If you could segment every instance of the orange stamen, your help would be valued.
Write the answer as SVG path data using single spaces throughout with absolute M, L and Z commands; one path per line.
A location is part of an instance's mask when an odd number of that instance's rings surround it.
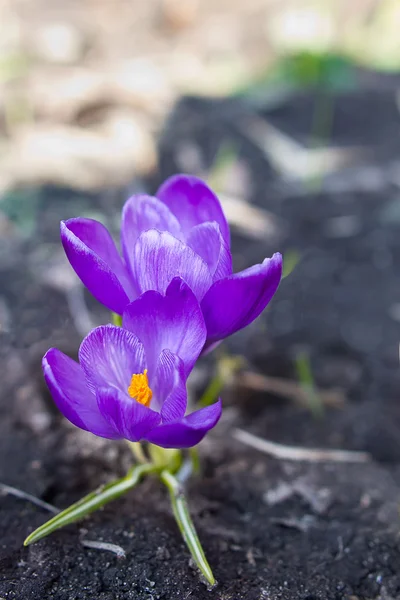
M 148 383 L 147 370 L 146 368 L 142 374 L 133 374 L 131 380 L 130 384 L 128 388 L 128 393 L 130 397 L 131 397 L 144 406 L 149 407 L 152 397 L 152 391 Z

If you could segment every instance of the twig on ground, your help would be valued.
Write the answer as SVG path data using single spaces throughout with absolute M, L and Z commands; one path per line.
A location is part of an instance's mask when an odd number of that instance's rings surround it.
M 270 455 L 277 459 L 297 461 L 320 462 L 335 462 L 362 463 L 370 461 L 371 457 L 368 453 L 342 450 L 317 449 L 293 447 L 280 444 L 263 439 L 241 429 L 235 429 L 232 436 L 239 441 L 260 451 Z
M 309 402 L 307 394 L 303 387 L 297 382 L 281 378 L 267 376 L 251 371 L 242 371 L 237 376 L 237 385 L 251 390 L 269 392 L 294 401 L 302 405 L 309 406 Z M 320 390 L 316 390 L 323 404 L 335 407 L 342 407 L 345 401 L 345 395 L 339 390 L 330 390 L 324 391 Z
M 58 508 L 28 493 L 8 485 L 0 483 L 0 493 L 7 495 L 12 495 L 20 499 L 26 500 L 45 510 L 46 510 L 54 514 L 56 514 L 60 512 Z
M 85 540 L 81 540 L 81 544 L 85 547 L 98 550 L 107 551 L 114 553 L 118 558 L 126 558 L 126 553 L 124 549 L 120 546 L 111 543 L 92 540 L 87 540 L 83 539 Z
M 316 519 L 310 515 L 305 515 L 300 518 L 271 518 L 270 522 L 274 524 L 288 528 L 292 528 L 301 531 L 302 533 L 306 533 L 315 525 Z

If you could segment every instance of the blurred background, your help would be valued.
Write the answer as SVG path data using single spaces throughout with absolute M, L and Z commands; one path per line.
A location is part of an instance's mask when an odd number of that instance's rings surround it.
M 351 88 L 356 85 L 354 68 L 395 72 L 400 66 L 400 8 L 397 0 L 357 0 L 350 3 L 345 0 L 147 0 L 96 0 L 53 2 L 42 0 L 0 0 L 0 192 L 4 194 L 19 185 L 53 183 L 89 190 L 126 184 L 136 176 L 146 175 L 158 167 L 157 141 L 167 116 L 179 96 L 190 95 L 221 97 L 242 95 L 252 98 L 257 94 L 282 94 L 293 88 L 322 84 L 329 88 Z M 318 113 L 314 127 L 328 127 L 321 122 L 330 118 Z
M 284 254 L 284 278 L 272 303 L 260 318 L 199 363 L 192 381 L 193 395 L 207 404 L 220 392 L 224 400 L 223 419 L 201 448 L 207 474 L 190 497 L 226 598 L 382 598 L 398 598 L 400 583 L 398 564 L 398 505 L 400 494 L 400 366 L 400 0 L 76 0 L 0 0 L 0 471 L 5 482 L 63 508 L 130 464 L 125 448 L 77 430 L 59 416 L 42 380 L 40 360 L 51 345 L 75 356 L 80 341 L 90 328 L 109 320 L 109 314 L 84 290 L 65 258 L 59 239 L 59 219 L 85 215 L 103 221 L 118 238 L 122 203 L 135 191 L 154 193 L 165 178 L 180 171 L 203 176 L 218 193 L 231 226 L 235 272 L 259 262 L 277 250 Z M 119 530 L 112 510 L 97 517 L 95 532 L 138 555 L 149 556 L 149 543 L 175 549 L 151 571 L 134 561 L 131 575 L 119 567 L 121 580 L 139 586 L 140 596 L 116 595 L 115 573 L 106 581 L 107 557 L 77 549 L 74 533 L 49 540 L 51 570 L 39 569 L 35 582 L 20 546 L 30 526 L 43 522 L 43 514 L 7 498 L 0 518 L 7 559 L 10 597 L 44 597 L 45 586 L 74 585 L 60 567 L 68 551 L 73 571 L 81 558 L 87 570 L 74 580 L 89 586 L 93 598 L 148 598 L 147 577 L 156 580 L 157 597 L 174 597 L 176 584 L 187 598 L 187 570 L 173 529 L 166 520 L 162 499 L 150 485 L 145 489 L 159 510 L 148 519 L 147 504 L 133 499 L 119 505 Z M 272 461 L 232 438 L 236 427 L 281 444 L 365 451 L 375 460 L 364 465 L 298 465 Z M 239 573 L 255 582 L 255 572 L 271 595 L 252 592 Z M 127 539 L 124 532 L 134 510 L 140 535 Z M 312 575 L 299 593 L 298 577 L 310 567 Z M 282 582 L 293 582 L 289 596 L 281 595 Z M 49 597 L 62 600 L 73 597 L 67 592 Z M 269 558 L 265 573 L 259 567 L 264 556 Z M 24 596 L 25 575 L 32 594 Z M 208 592 L 196 589 L 195 598 Z

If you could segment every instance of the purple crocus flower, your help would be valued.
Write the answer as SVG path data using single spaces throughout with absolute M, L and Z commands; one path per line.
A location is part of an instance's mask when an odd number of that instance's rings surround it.
M 123 208 L 121 234 L 122 258 L 107 229 L 100 222 L 84 218 L 70 219 L 61 223 L 61 239 L 69 261 L 84 284 L 99 301 L 115 313 L 122 314 L 128 303 L 147 290 L 155 290 L 164 294 L 170 281 L 176 276 L 182 277 L 192 290 L 200 303 L 207 329 L 205 349 L 251 323 L 269 303 L 280 282 L 282 270 L 282 256 L 278 253 L 262 262 L 236 274 L 232 274 L 232 263 L 229 228 L 218 198 L 204 182 L 194 176 L 178 175 L 167 179 L 155 196 L 135 195 L 128 200 Z
M 206 328 L 199 304 L 190 288 L 179 278 L 174 278 L 168 287 L 165 296 L 155 291 L 149 291 L 127 306 L 123 316 L 123 328 L 110 325 L 98 327 L 89 333 L 80 346 L 78 363 L 57 349 L 51 348 L 43 358 L 44 377 L 55 402 L 60 410 L 73 424 L 98 436 L 113 439 L 124 438 L 131 441 L 144 440 L 166 448 L 179 448 L 190 447 L 198 443 L 211 428 L 215 426 L 221 415 L 221 401 L 185 416 L 187 405 L 186 380 L 206 341 Z

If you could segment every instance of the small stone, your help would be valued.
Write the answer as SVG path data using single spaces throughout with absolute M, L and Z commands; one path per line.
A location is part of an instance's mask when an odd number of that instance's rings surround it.
M 169 550 L 165 547 L 163 547 L 159 546 L 156 551 L 156 557 L 157 559 L 162 561 L 169 560 L 171 557 Z
M 270 489 L 264 494 L 263 499 L 269 506 L 273 506 L 282 502 L 291 497 L 293 493 L 293 490 L 291 486 L 285 482 L 280 482 L 277 487 Z

